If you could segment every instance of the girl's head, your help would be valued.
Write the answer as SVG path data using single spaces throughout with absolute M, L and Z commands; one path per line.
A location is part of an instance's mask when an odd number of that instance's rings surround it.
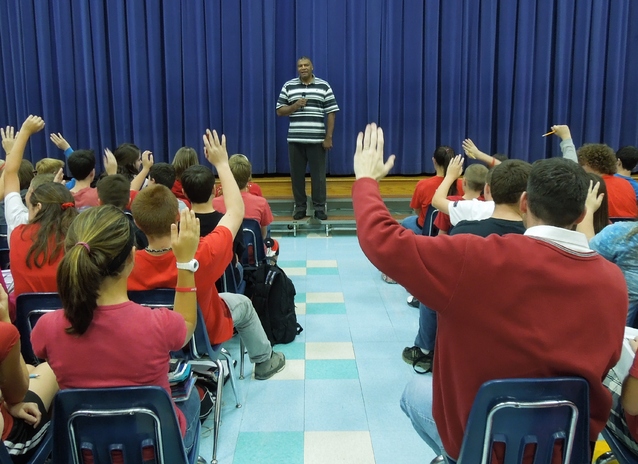
M 122 278 L 126 279 L 131 272 L 134 260 L 134 233 L 131 222 L 121 210 L 111 205 L 105 205 L 88 209 L 81 213 L 72 224 L 67 233 L 64 245 L 66 252 L 57 270 L 57 284 L 65 315 L 71 326 L 66 329 L 68 333 L 81 335 L 85 333 L 91 323 L 99 294 L 109 285 Z
M 433 155 L 433 160 L 435 168 L 437 171 L 437 175 L 441 175 L 445 178 L 450 161 L 454 158 L 455 154 L 454 150 L 449 146 L 438 146 Z M 453 183 L 448 192 L 448 195 L 457 195 L 457 183 Z
M 77 215 L 74 199 L 66 186 L 53 182 L 46 182 L 35 189 L 29 197 L 27 204 L 29 212 L 29 224 L 32 226 L 24 230 L 23 234 L 28 229 L 35 230 L 33 237 L 33 242 L 27 254 L 27 265 L 30 269 L 34 265 L 39 268 L 47 263 L 52 264 L 59 256 L 62 250 L 62 242 L 71 223 Z
M 116 172 L 123 175 L 131 180 L 139 173 L 141 165 L 141 153 L 139 148 L 135 145 L 131 143 L 123 143 L 114 150 L 113 154 L 116 159 L 118 167 Z
M 175 169 L 176 179 L 181 180 L 182 173 L 189 167 L 195 165 L 199 164 L 198 160 L 197 153 L 193 148 L 189 147 L 181 147 L 176 153 L 172 163 Z

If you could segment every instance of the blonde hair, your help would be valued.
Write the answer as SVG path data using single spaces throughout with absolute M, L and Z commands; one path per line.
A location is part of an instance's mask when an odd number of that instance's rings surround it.
M 58 159 L 48 158 L 44 158 L 36 163 L 35 170 L 38 175 L 43 174 L 57 174 L 60 168 L 63 168 L 65 164 L 64 162 Z
M 232 173 L 237 183 L 240 190 L 245 188 L 252 176 L 252 166 L 250 162 L 246 156 L 242 154 L 233 154 L 229 159 L 229 166 Z
M 199 164 L 198 159 L 197 152 L 193 148 L 189 147 L 182 147 L 177 151 L 173 160 L 172 164 L 175 169 L 176 179 L 180 180 L 183 173 L 188 167 Z

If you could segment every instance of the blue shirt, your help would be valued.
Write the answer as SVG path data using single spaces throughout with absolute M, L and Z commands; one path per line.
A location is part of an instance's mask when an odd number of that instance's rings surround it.
M 638 181 L 637 181 L 631 177 L 626 176 L 619 174 L 615 174 L 615 176 L 626 180 L 631 184 L 635 192 L 637 200 L 638 202 Z

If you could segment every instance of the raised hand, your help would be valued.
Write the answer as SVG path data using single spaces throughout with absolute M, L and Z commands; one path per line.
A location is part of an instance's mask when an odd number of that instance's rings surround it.
M 44 120 L 40 116 L 29 115 L 23 123 L 20 131 L 30 136 L 40 131 L 44 128 L 45 124 Z
M 147 150 L 145 150 L 142 154 L 141 156 L 142 166 L 143 169 L 148 171 L 152 167 L 154 163 L 154 159 L 151 151 Z
M 171 247 L 178 263 L 182 263 L 187 262 L 194 258 L 196 252 L 199 244 L 200 234 L 200 227 L 199 220 L 192 211 L 185 209 L 180 212 L 180 218 L 179 233 L 177 224 L 171 224 Z
M 462 144 L 463 149 L 466 155 L 471 158 L 476 159 L 478 154 L 480 153 L 480 151 L 476 146 L 472 140 L 468 138 L 463 141 Z
M 356 143 L 356 148 L 354 156 L 354 168 L 356 179 L 365 178 L 372 178 L 378 181 L 387 175 L 394 165 L 395 155 L 391 155 L 385 163 L 383 159 L 384 139 L 383 130 L 374 123 L 366 125 L 365 133 L 359 132 Z
M 104 150 L 103 163 L 105 171 L 107 175 L 113 175 L 117 173 L 117 161 L 113 154 L 109 148 L 105 148 Z
M 551 130 L 554 131 L 554 135 L 555 135 L 561 138 L 561 140 L 571 139 L 571 133 L 568 125 L 555 125 L 551 127 Z
M 593 214 L 599 209 L 603 201 L 604 197 L 604 193 L 598 194 L 600 182 L 593 183 L 593 180 L 590 180 L 587 196 L 585 202 L 586 209 Z
M 64 177 L 63 168 L 60 168 L 57 172 L 54 177 L 53 182 L 60 183 L 64 184 Z
M 15 138 L 19 134 L 15 132 L 14 127 L 10 126 L 5 127 L 7 128 L 0 128 L 0 136 L 2 140 L 2 146 L 6 154 L 9 154 L 11 151 L 15 142 Z
M 454 180 L 458 179 L 462 175 L 463 169 L 464 159 L 462 155 L 457 155 L 451 159 L 448 166 L 445 177 L 450 178 Z
M 66 151 L 69 147 L 70 149 L 70 145 L 64 138 L 61 133 L 51 133 L 50 136 L 50 140 L 60 149 L 64 151 Z
M 207 129 L 203 137 L 205 150 L 205 155 L 208 161 L 215 166 L 221 163 L 228 162 L 228 155 L 226 147 L 226 138 L 222 133 L 221 142 L 216 131 L 214 129 L 211 134 L 210 129 Z

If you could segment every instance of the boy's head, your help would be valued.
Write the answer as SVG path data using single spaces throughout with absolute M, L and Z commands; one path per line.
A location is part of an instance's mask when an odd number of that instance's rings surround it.
M 175 169 L 177 179 L 180 180 L 182 175 L 185 170 L 191 166 L 197 165 L 199 164 L 198 160 L 197 153 L 193 148 L 189 147 L 183 147 L 178 149 L 172 162 L 172 164 Z
M 181 181 L 183 190 L 184 193 L 191 203 L 196 204 L 208 203 L 213 193 L 215 182 L 215 178 L 211 170 L 204 166 L 196 165 L 188 168 L 183 172 Z
M 68 158 L 68 166 L 71 174 L 77 181 L 82 181 L 95 175 L 94 171 L 96 162 L 94 152 L 93 150 L 75 150 Z
M 177 222 L 179 213 L 177 198 L 168 188 L 163 185 L 151 185 L 140 191 L 135 198 L 131 206 L 131 211 L 136 224 L 146 236 L 159 237 L 171 234 L 171 224 Z
M 615 174 L 617 170 L 616 165 L 616 156 L 612 148 L 604 144 L 586 144 L 579 148 L 577 152 L 579 164 L 588 172 L 593 172 L 600 175 L 611 175 Z
M 622 167 L 623 169 L 632 172 L 638 163 L 638 148 L 631 146 L 626 146 L 621 148 L 616 152 L 617 164 L 618 168 Z
M 529 163 L 519 160 L 505 160 L 490 171 L 488 183 L 491 196 L 495 204 L 518 204 L 522 193 L 526 191 L 530 172 L 532 167 Z
M 36 163 L 35 169 L 37 174 L 57 174 L 60 168 L 64 168 L 64 162 L 58 159 L 48 158 L 43 158 Z
M 152 184 L 158 184 L 163 185 L 171 189 L 175 182 L 176 176 L 174 167 L 168 163 L 160 162 L 161 163 L 156 163 L 150 168 L 148 176 Z
M 252 174 L 252 167 L 250 162 L 246 156 L 242 154 L 233 154 L 229 159 L 229 166 L 232 173 L 237 183 L 240 190 L 244 189 L 247 185 L 251 178 Z
M 464 189 L 470 190 L 476 192 L 482 191 L 485 185 L 485 181 L 488 170 L 484 165 L 480 164 L 470 164 L 465 171 L 463 179 Z
M 126 208 L 130 200 L 130 182 L 124 175 L 118 174 L 113 175 L 109 175 L 100 179 L 97 183 L 96 187 L 99 200 L 102 205 L 112 205 L 122 210 Z
M 539 220 L 544 224 L 564 228 L 570 228 L 582 219 L 585 208 L 585 201 L 588 192 L 589 180 L 587 173 L 573 161 L 562 158 L 551 158 L 537 161 L 533 164 L 529 176 L 526 194 L 527 209 Z
M 27 160 L 23 159 L 18 170 L 18 177 L 20 186 L 20 190 L 28 189 L 32 181 L 35 177 L 34 168 L 31 162 Z

